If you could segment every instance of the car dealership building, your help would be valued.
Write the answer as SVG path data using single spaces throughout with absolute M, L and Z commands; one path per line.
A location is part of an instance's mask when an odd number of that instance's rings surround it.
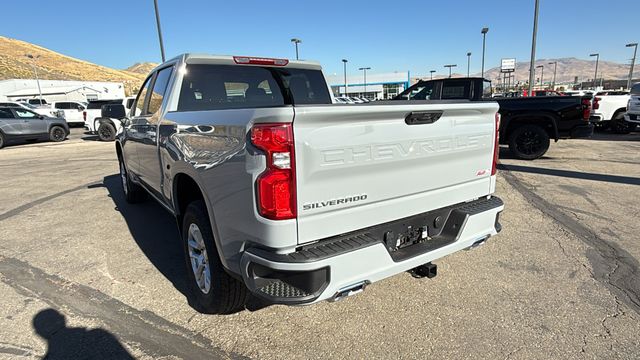
M 365 83 L 363 70 L 356 74 L 347 74 L 346 83 L 346 95 L 378 100 L 389 99 L 399 94 L 410 86 L 411 81 L 410 72 L 379 73 L 366 73 L 366 85 Z M 345 80 L 344 75 L 338 74 L 332 74 L 327 76 L 327 80 L 333 92 L 334 96 L 345 96 Z

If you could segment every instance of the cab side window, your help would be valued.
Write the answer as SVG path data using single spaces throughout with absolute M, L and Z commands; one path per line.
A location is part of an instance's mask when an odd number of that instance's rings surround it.
M 138 94 L 133 107 L 131 116 L 139 116 L 143 114 L 144 105 L 150 85 L 153 76 L 149 76 L 146 80 Z
M 13 119 L 14 117 L 14 116 L 11 110 L 9 109 L 0 109 L 0 119 Z
M 160 109 L 162 105 L 167 87 L 171 76 L 173 67 L 168 67 L 159 71 L 154 82 L 153 89 L 150 95 L 150 99 L 145 112 L 145 115 L 149 115 L 151 116 L 149 120 L 150 123 L 157 123 L 158 121 Z
M 470 82 L 465 80 L 466 81 L 448 81 L 443 84 L 441 99 L 470 99 Z

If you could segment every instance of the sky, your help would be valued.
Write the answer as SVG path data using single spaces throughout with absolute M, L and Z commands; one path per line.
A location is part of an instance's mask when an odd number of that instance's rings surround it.
M 530 61 L 534 0 L 516 0 L 382 1 L 286 0 L 272 1 L 158 0 L 167 59 L 186 52 L 295 58 L 295 50 L 290 38 L 301 38 L 300 58 L 320 61 L 327 74 L 342 73 L 342 58 L 348 59 L 350 72 L 360 67 L 371 67 L 373 72 L 411 71 L 412 76 L 427 74 L 432 69 L 441 74 L 446 73 L 445 64 L 457 64 L 459 73 L 466 72 L 466 52 L 472 52 L 471 73 L 479 73 L 481 68 L 482 38 L 480 31 L 485 26 L 491 28 L 487 35 L 486 68 L 499 66 L 501 58 L 515 58 L 519 61 Z M 0 23 L 0 35 L 30 42 L 67 55 L 114 68 L 125 68 L 137 62 L 161 62 L 152 0 L 111 0 L 107 1 L 35 0 L 25 9 L 23 2 L 4 0 L 2 6 L 5 15 Z M 587 59 L 590 53 L 599 52 L 602 60 L 628 64 L 633 52 L 625 44 L 640 41 L 637 13 L 638 0 L 540 0 L 540 10 L 537 59 L 571 57 Z

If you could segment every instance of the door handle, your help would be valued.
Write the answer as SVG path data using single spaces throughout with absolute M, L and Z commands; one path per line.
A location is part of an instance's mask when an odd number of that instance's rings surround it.
M 405 123 L 409 125 L 431 124 L 439 120 L 443 113 L 443 111 L 419 111 L 415 112 L 412 112 L 407 115 L 405 119 Z

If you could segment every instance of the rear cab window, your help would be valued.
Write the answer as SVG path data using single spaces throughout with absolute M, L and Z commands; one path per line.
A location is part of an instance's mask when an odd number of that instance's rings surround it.
M 177 111 L 196 111 L 230 109 L 270 107 L 305 104 L 331 104 L 331 98 L 323 76 L 320 70 L 250 66 L 193 64 L 187 65 L 180 92 Z
M 471 82 L 466 80 L 462 80 L 460 81 L 447 81 L 443 83 L 441 99 L 445 100 L 462 99 L 470 99 L 470 88 Z
M 122 104 L 122 100 L 100 100 L 96 101 L 90 101 L 87 106 L 87 109 L 92 110 L 98 109 L 98 110 L 102 108 L 103 105 L 113 105 Z

